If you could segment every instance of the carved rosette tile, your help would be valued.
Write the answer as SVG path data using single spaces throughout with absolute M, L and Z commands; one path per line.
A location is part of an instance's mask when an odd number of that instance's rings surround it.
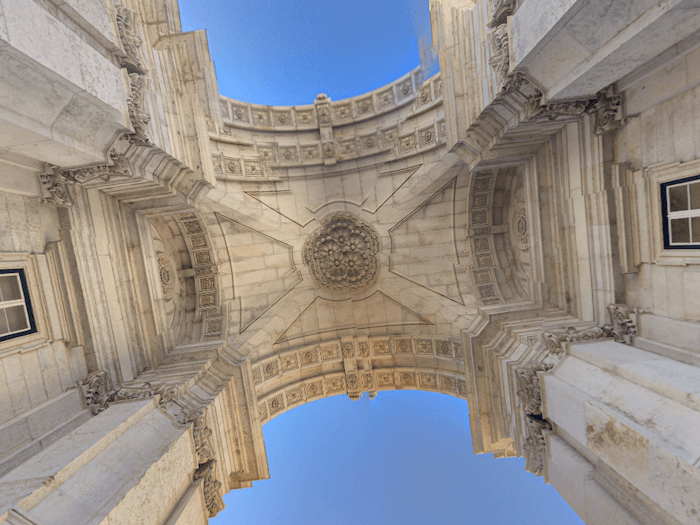
M 298 361 L 296 353 L 281 356 L 281 362 L 282 370 L 285 371 L 292 370 L 298 368 Z
M 419 373 L 419 381 L 420 387 L 424 388 L 437 389 L 437 382 L 435 374 L 425 373 Z
M 398 339 L 394 341 L 395 353 L 412 353 L 412 347 L 410 339 Z
M 358 356 L 362 358 L 366 358 L 370 356 L 369 347 L 369 343 L 366 341 L 358 341 L 357 344 L 357 348 Z
M 321 357 L 323 361 L 328 360 L 335 359 L 339 357 L 338 346 L 335 344 L 325 345 L 321 346 Z
M 273 397 L 268 400 L 269 408 L 269 412 L 271 416 L 285 409 L 284 401 L 283 396 L 281 393 Z
M 378 387 L 393 387 L 394 383 L 394 376 L 393 372 L 377 372 L 377 381 Z
M 312 233 L 303 248 L 304 263 L 308 266 L 314 279 L 319 285 L 334 290 L 360 290 L 365 288 L 375 280 L 379 272 L 378 255 L 380 247 L 378 234 L 370 225 L 348 214 L 337 214 L 324 221 L 323 226 Z
M 436 352 L 438 356 L 443 357 L 452 357 L 451 343 L 448 341 L 441 341 L 439 340 L 435 342 L 436 344 Z
M 416 345 L 416 353 L 421 354 L 433 354 L 432 340 L 424 340 L 418 339 L 415 341 Z
M 323 395 L 323 385 L 321 380 L 311 382 L 305 384 L 306 397 L 308 399 L 316 397 Z
M 319 350 L 317 346 L 309 350 L 305 350 L 301 351 L 301 362 L 302 366 L 317 363 L 319 360 Z
M 399 382 L 401 386 L 411 386 L 415 387 L 416 383 L 415 374 L 412 372 L 399 372 Z
M 341 345 L 343 357 L 345 359 L 353 358 L 355 355 L 354 347 L 352 342 L 342 342 Z
M 287 391 L 286 395 L 287 407 L 298 403 L 303 400 L 303 391 L 301 386 L 298 386 Z
M 450 376 L 440 375 L 440 380 L 441 390 L 449 392 L 456 393 L 456 382 L 455 378 Z
M 342 376 L 336 376 L 325 379 L 325 388 L 327 393 L 331 394 L 344 391 L 345 390 L 344 377 Z
M 524 202 L 519 202 L 514 208 L 511 219 L 511 230 L 516 246 L 520 249 L 526 251 L 529 249 L 528 231 L 528 223 L 526 205 Z
M 262 368 L 265 379 L 268 379 L 275 376 L 279 374 L 279 369 L 277 360 L 274 360 L 263 364 Z
M 383 355 L 390 354 L 391 352 L 388 340 L 383 340 L 379 341 L 372 341 L 372 347 L 374 355 Z

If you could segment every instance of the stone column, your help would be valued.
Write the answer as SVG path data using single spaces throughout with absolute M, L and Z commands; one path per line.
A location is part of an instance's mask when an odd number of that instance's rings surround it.
M 586 342 L 573 342 L 568 344 L 568 354 L 552 371 L 541 376 L 543 417 L 552 423 L 554 433 L 546 436 L 545 477 L 588 523 L 698 524 L 700 516 L 700 368 L 616 342 L 609 338 Z

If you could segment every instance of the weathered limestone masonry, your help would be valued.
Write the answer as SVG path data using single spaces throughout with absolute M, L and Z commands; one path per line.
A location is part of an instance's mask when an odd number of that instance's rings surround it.
M 182 33 L 176 0 L 0 0 L 0 468 L 0 523 L 26 524 L 203 524 L 223 508 L 223 494 L 269 476 L 261 425 L 295 406 L 330 395 L 374 396 L 387 389 L 421 389 L 457 396 L 469 402 L 474 452 L 527 458 L 527 469 L 553 485 L 588 524 L 700 524 L 700 43 L 700 0 L 432 0 L 432 38 L 439 49 L 441 73 L 426 79 L 419 68 L 381 89 L 339 102 L 321 94 L 307 106 L 269 107 L 235 101 L 219 95 L 204 32 Z

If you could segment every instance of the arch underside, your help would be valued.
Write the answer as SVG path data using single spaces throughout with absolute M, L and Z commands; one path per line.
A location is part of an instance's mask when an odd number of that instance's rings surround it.
M 388 390 L 413 389 L 443 393 L 467 399 L 467 387 L 464 374 L 463 349 L 460 341 L 447 338 L 424 336 L 398 336 L 394 337 L 359 338 L 327 341 L 286 352 L 249 364 L 256 390 L 260 421 L 264 423 L 285 412 L 304 403 L 336 395 L 346 394 L 352 399 L 358 399 L 366 391 L 373 398 L 379 391 Z

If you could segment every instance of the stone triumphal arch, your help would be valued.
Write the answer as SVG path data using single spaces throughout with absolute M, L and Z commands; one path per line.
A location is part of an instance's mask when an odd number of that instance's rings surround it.
M 0 0 L 0 524 L 203 524 L 223 508 L 223 494 L 269 476 L 261 425 L 285 411 L 320 397 L 407 388 L 441 392 L 468 400 L 474 452 L 526 457 L 528 470 L 552 484 L 588 524 L 700 524 L 700 104 L 700 1 L 691 0 L 432 0 L 432 39 L 439 46 L 441 73 L 426 79 L 418 68 L 387 86 L 351 99 L 334 101 L 322 94 L 306 106 L 269 107 L 235 101 L 219 95 L 204 31 L 182 33 L 176 0 Z

